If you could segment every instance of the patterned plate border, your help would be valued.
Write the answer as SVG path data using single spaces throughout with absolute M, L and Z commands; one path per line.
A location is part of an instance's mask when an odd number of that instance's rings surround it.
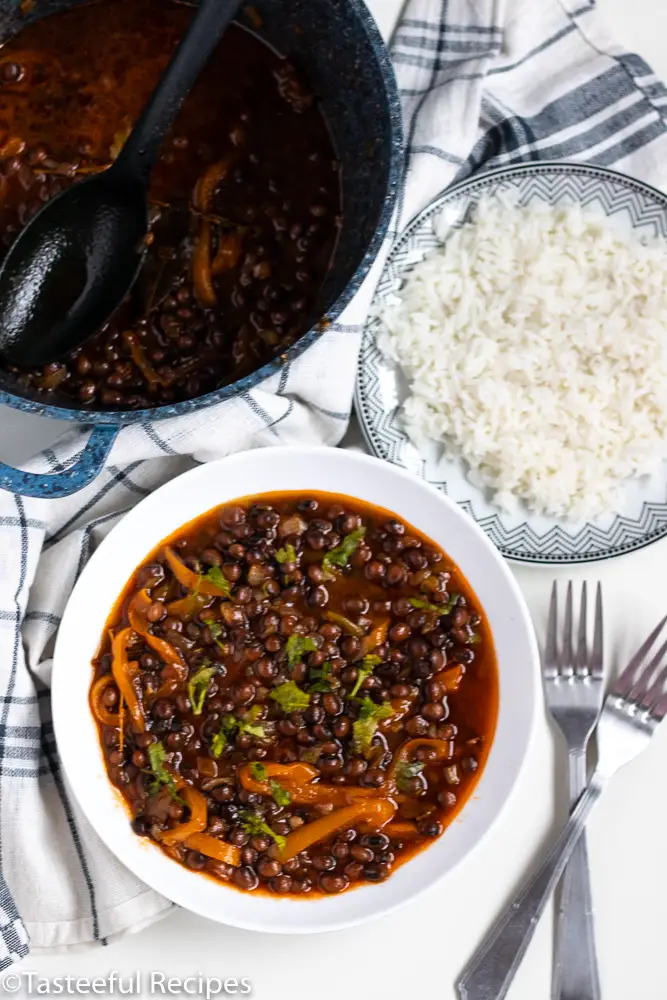
M 588 522 L 573 535 L 556 520 L 542 534 L 525 522 L 513 527 L 504 524 L 500 513 L 482 516 L 475 513 L 473 499 L 458 502 L 484 531 L 507 559 L 521 563 L 551 565 L 578 564 L 612 558 L 644 548 L 667 535 L 667 502 L 643 502 L 638 517 L 616 514 L 607 528 Z M 667 196 L 652 186 L 610 169 L 584 164 L 542 161 L 521 164 L 490 171 L 443 191 L 411 222 L 393 247 L 378 283 L 373 306 L 387 294 L 417 258 L 410 248 L 421 228 L 451 203 L 502 186 L 503 181 L 520 181 L 522 177 L 553 179 L 552 194 L 557 193 L 557 179 L 576 178 L 598 182 L 600 198 L 606 188 L 628 193 L 625 199 L 613 196 L 614 212 L 625 210 L 635 222 L 633 195 L 653 203 L 653 209 L 643 215 L 643 224 L 651 224 L 656 234 L 667 238 Z M 398 408 L 386 409 L 373 397 L 372 388 L 377 389 L 379 363 L 386 363 L 375 343 L 375 322 L 371 317 L 364 328 L 358 363 L 355 391 L 355 407 L 364 437 L 370 451 L 384 460 L 406 467 L 447 493 L 447 481 L 427 477 L 425 460 L 410 466 L 402 459 L 401 448 L 408 438 L 396 420 Z M 419 251 L 439 243 L 430 229 L 419 242 Z

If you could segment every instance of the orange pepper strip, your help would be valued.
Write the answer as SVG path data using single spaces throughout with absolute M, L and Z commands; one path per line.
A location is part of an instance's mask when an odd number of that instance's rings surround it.
M 158 384 L 164 386 L 168 386 L 168 380 L 164 379 L 153 367 L 148 360 L 141 344 L 133 333 L 132 335 L 131 344 L 131 353 L 132 359 L 141 372 L 144 377 L 149 384 Z
M 138 668 L 137 662 L 128 663 L 127 654 L 127 646 L 129 638 L 132 633 L 133 628 L 125 628 L 116 634 L 112 641 L 112 674 L 120 692 L 121 697 L 124 697 L 135 725 L 140 731 L 144 731 L 146 727 L 143 707 L 132 684 Z
M 290 792 L 313 780 L 319 776 L 319 771 L 311 765 L 301 762 L 290 764 L 267 763 L 263 765 L 269 778 L 281 780 L 288 784 Z M 270 787 L 267 782 L 255 779 L 252 775 L 252 764 L 244 764 L 239 770 L 238 774 L 242 785 L 249 792 L 267 795 L 271 795 Z
M 192 254 L 192 278 L 195 296 L 202 305 L 212 308 L 217 304 L 217 296 L 212 283 L 211 266 L 211 231 L 209 221 L 201 219 L 200 224 L 200 229 L 198 238 Z
M 277 851 L 277 857 L 283 863 L 293 858 L 302 851 L 307 849 L 313 844 L 328 837 L 338 830 L 361 821 L 372 823 L 374 829 L 380 829 L 390 821 L 396 813 L 397 805 L 389 799 L 380 799 L 376 798 L 341 808 L 295 830 L 287 836 L 283 848 Z
M 139 590 L 131 600 L 128 609 L 128 617 L 132 630 L 142 637 L 146 642 L 165 662 L 180 668 L 182 675 L 181 680 L 185 680 L 188 672 L 187 667 L 184 663 L 178 650 L 162 639 L 152 634 L 149 630 L 148 622 L 144 615 L 152 602 L 146 590 Z
M 167 606 L 167 610 L 170 615 L 174 615 L 181 618 L 187 618 L 192 617 L 210 603 L 208 595 L 202 594 L 190 594 L 185 597 L 171 602 Z
M 194 834 L 199 834 L 207 827 L 207 808 L 205 796 L 196 789 L 188 785 L 184 784 L 178 788 L 179 794 L 190 809 L 190 819 L 165 832 L 159 834 L 158 839 L 167 847 L 173 846 L 186 840 Z
M 217 275 L 231 269 L 236 266 L 242 251 L 242 239 L 238 233 L 233 233 L 220 237 L 217 251 L 211 265 L 211 274 Z
M 449 741 L 438 739 L 417 737 L 404 743 L 398 750 L 394 756 L 388 775 L 387 787 L 391 795 L 397 791 L 396 782 L 396 773 L 399 765 L 408 761 L 414 752 L 421 747 L 429 747 L 436 751 L 436 760 L 441 760 L 449 756 Z
M 442 684 L 447 693 L 453 693 L 457 691 L 465 672 L 463 666 L 458 663 L 447 668 L 434 676 L 433 680 Z
M 207 168 L 196 183 L 193 195 L 193 202 L 195 207 L 200 211 L 205 212 L 209 210 L 211 201 L 216 189 L 225 178 L 230 168 L 230 160 L 225 158 L 215 162 Z
M 222 597 L 227 597 L 227 594 L 219 587 L 195 573 L 182 562 L 171 548 L 166 547 L 164 551 L 166 560 L 178 582 L 188 589 L 204 595 Z
M 102 696 L 104 692 L 111 684 L 115 684 L 115 680 L 111 674 L 105 674 L 96 680 L 91 690 L 91 694 L 90 698 L 92 711 L 98 721 L 104 725 L 118 727 L 120 723 L 120 714 L 111 712 L 102 704 Z
M 374 627 L 368 635 L 364 637 L 361 641 L 360 649 L 358 659 L 363 657 L 369 654 L 380 645 L 386 642 L 389 625 L 389 621 L 383 621 Z
M 185 842 L 187 847 L 207 856 L 238 868 L 241 863 L 240 848 L 205 833 L 197 833 L 189 836 Z
M 360 800 L 379 797 L 377 789 L 352 786 L 333 786 L 322 784 L 309 784 L 320 774 L 316 769 L 304 763 L 285 765 L 266 763 L 267 779 L 282 779 L 285 788 L 289 793 L 293 804 L 297 805 L 327 803 L 337 806 L 346 806 Z M 247 791 L 271 797 L 272 793 L 269 781 L 260 781 L 252 777 L 251 764 L 246 764 L 240 767 L 238 773 L 242 785 Z
M 395 821 L 388 824 L 384 828 L 384 833 L 391 838 L 402 839 L 413 839 L 420 835 L 414 823 L 407 821 Z

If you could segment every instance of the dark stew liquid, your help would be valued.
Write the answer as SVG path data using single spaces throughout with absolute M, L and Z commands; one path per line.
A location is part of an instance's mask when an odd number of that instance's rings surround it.
M 293 67 L 248 30 L 232 24 L 186 100 L 153 173 L 150 196 L 153 223 L 146 262 L 132 294 L 103 329 L 78 350 L 39 370 L 10 369 L 24 386 L 67 397 L 98 409 L 137 409 L 189 399 L 236 380 L 282 352 L 308 328 L 319 292 L 330 263 L 340 223 L 340 177 L 330 135 L 313 95 Z M 111 165 L 192 17 L 192 7 L 169 0 L 102 0 L 58 13 L 29 26 L 0 49 L 0 247 L 2 254 L 40 207 L 73 182 Z
M 90 706 L 97 719 L 109 777 L 126 799 L 136 834 L 153 839 L 176 860 L 244 890 L 268 890 L 277 894 L 337 893 L 359 884 L 380 881 L 441 833 L 471 793 L 487 756 L 496 723 L 498 690 L 493 642 L 471 589 L 451 560 L 426 537 L 387 511 L 344 496 L 285 494 L 245 498 L 205 514 L 160 545 L 137 571 L 109 619 L 95 664 Z

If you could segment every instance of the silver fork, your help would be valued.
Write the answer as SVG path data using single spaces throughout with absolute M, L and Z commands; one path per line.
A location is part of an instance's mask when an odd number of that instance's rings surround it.
M 605 701 L 597 729 L 598 763 L 585 790 L 580 797 L 563 830 L 551 848 L 542 864 L 510 904 L 465 968 L 456 985 L 461 1000 L 501 1000 L 505 997 L 532 937 L 535 928 L 567 864 L 592 809 L 606 784 L 616 771 L 640 754 L 667 712 L 667 641 L 662 644 L 655 655 L 650 656 L 667 622 L 666 616 L 642 645 L 612 688 Z
M 592 650 L 589 655 L 587 636 L 587 586 L 584 581 L 581 592 L 577 646 L 574 651 L 573 604 L 572 582 L 568 583 L 561 649 L 558 648 L 558 589 L 555 581 L 552 590 L 543 665 L 543 676 L 546 705 L 567 742 L 570 804 L 574 805 L 587 783 L 586 750 L 590 736 L 600 713 L 603 696 L 603 623 L 601 586 L 597 586 Z M 552 1000 L 599 1000 L 600 994 L 587 851 L 584 833 L 576 846 L 559 885 L 561 892 L 556 927 L 556 941 L 552 980 Z

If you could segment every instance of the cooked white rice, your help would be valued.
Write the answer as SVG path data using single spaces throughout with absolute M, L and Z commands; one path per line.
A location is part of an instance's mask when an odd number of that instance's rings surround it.
M 408 434 L 419 447 L 426 439 L 442 442 L 448 452 L 467 462 L 470 480 L 491 489 L 495 503 L 510 510 L 522 499 L 532 510 L 556 516 L 589 517 L 619 508 L 624 480 L 653 472 L 667 453 L 667 247 L 620 235 L 603 216 L 574 207 L 552 208 L 541 204 L 521 209 L 497 197 L 484 197 L 473 220 L 452 234 L 444 245 L 415 266 L 398 294 L 381 311 L 380 347 L 401 365 L 411 387 L 403 409 Z

